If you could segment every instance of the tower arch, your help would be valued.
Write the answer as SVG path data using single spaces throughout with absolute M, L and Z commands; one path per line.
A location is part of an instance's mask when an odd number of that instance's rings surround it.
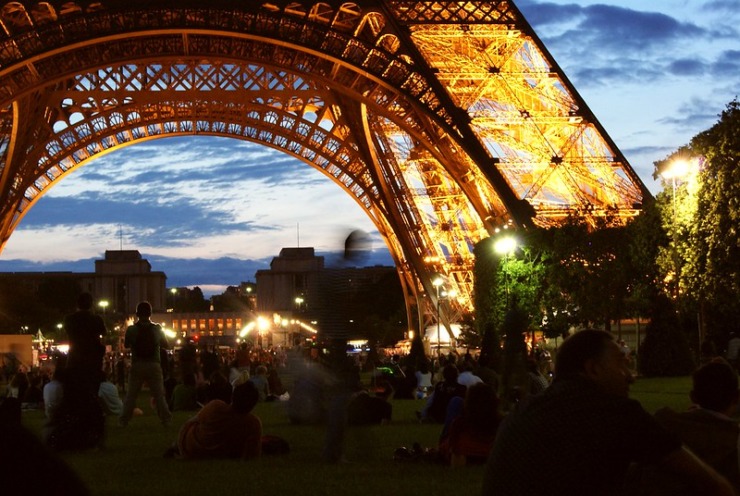
M 203 134 L 244 139 L 279 149 L 317 168 L 351 195 L 370 217 L 388 245 L 406 290 L 409 315 L 417 302 L 436 307 L 433 277 L 442 275 L 458 297 L 441 305 L 445 323 L 472 309 L 473 245 L 503 225 L 552 225 L 574 211 L 593 217 L 616 212 L 625 218 L 635 215 L 647 191 L 512 2 L 442 2 L 410 1 L 318 2 L 300 1 L 246 2 L 222 0 L 213 3 L 109 0 L 100 2 L 4 2 L 0 13 L 0 251 L 24 215 L 47 190 L 73 170 L 116 148 L 166 136 Z

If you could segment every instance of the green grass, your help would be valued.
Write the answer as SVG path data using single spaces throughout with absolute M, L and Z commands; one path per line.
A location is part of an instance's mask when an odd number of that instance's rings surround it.
M 660 408 L 666 406 L 678 411 L 686 410 L 690 405 L 689 392 L 691 389 L 691 379 L 688 375 L 684 377 L 660 378 L 638 378 L 631 387 L 631 397 L 638 400 L 647 411 L 653 413 Z
M 400 446 L 410 446 L 416 441 L 426 447 L 435 446 L 440 429 L 438 425 L 417 423 L 415 413 L 424 403 L 419 400 L 394 400 L 393 423 L 383 426 L 357 427 L 349 428 L 345 445 L 348 464 L 331 465 L 322 462 L 323 428 L 315 426 L 297 426 L 289 423 L 283 402 L 258 404 L 255 413 L 262 419 L 264 433 L 278 435 L 289 441 L 292 450 L 288 455 L 268 456 L 246 462 L 226 460 L 200 461 L 196 462 L 162 458 L 162 454 L 175 438 L 178 428 L 191 414 L 176 411 L 172 427 L 166 429 L 161 426 L 153 410 L 147 404 L 143 416 L 134 418 L 127 428 L 121 428 L 110 418 L 107 429 L 106 449 L 98 452 L 66 453 L 61 455 L 80 475 L 95 495 L 146 495 L 167 496 L 198 494 L 222 494 L 232 496 L 271 496 L 287 494 L 375 496 L 413 494 L 448 496 L 452 494 L 480 494 L 483 467 L 454 468 L 426 463 L 395 462 L 392 458 L 394 449 Z M 651 412 L 665 405 L 681 410 L 688 406 L 689 377 L 663 379 L 638 379 L 632 388 L 633 394 Z M 43 412 L 24 412 L 24 423 L 38 433 L 43 423 Z
M 374 496 L 402 494 L 449 495 L 460 491 L 464 494 L 479 494 L 483 467 L 468 467 L 461 469 L 426 463 L 395 462 L 392 458 L 394 449 L 400 446 L 411 446 L 415 440 L 427 447 L 436 445 L 440 425 L 418 424 L 414 411 L 422 407 L 422 401 L 400 400 L 394 402 L 394 421 L 387 426 L 349 427 L 345 445 L 347 457 L 351 463 L 332 465 L 323 462 L 322 456 L 324 430 L 317 426 L 297 426 L 289 423 L 282 403 L 260 403 L 254 412 L 263 420 L 263 433 L 279 435 L 290 442 L 291 451 L 288 455 L 270 456 L 244 462 L 227 460 L 187 461 L 162 458 L 162 454 L 175 438 L 178 428 L 191 414 L 176 411 L 172 427 L 166 429 L 161 426 L 153 410 L 147 406 L 144 416 L 135 417 L 126 428 L 121 428 L 110 418 L 107 426 L 106 449 L 100 452 L 65 453 L 61 455 L 80 475 L 95 495 L 141 495 L 226 494 L 230 496 L 247 495 L 251 496 L 293 494 L 310 495 L 340 495 L 345 494 Z M 42 412 L 24 412 L 24 423 L 37 433 L 44 421 Z

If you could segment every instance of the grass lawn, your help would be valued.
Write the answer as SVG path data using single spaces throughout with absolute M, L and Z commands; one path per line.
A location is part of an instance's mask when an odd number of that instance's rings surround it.
M 263 421 L 263 431 L 267 434 L 277 434 L 290 442 L 291 454 L 267 457 L 244 462 L 225 460 L 195 462 L 162 458 L 164 451 L 175 438 L 178 426 L 189 417 L 189 413 L 175 412 L 172 428 L 162 428 L 154 412 L 148 405 L 143 416 L 134 418 L 126 428 L 119 427 L 113 419 L 108 419 L 106 450 L 93 453 L 63 453 L 62 457 L 76 470 L 95 495 L 145 495 L 222 494 L 231 496 L 248 495 L 252 496 L 292 494 L 311 495 L 373 495 L 418 494 L 447 496 L 460 491 L 464 494 L 479 494 L 483 467 L 467 467 L 460 469 L 426 463 L 396 462 L 392 460 L 394 448 L 412 445 L 416 440 L 423 446 L 435 446 L 440 426 L 415 422 L 415 410 L 421 407 L 423 401 L 399 400 L 394 402 L 394 422 L 388 426 L 350 427 L 346 441 L 347 464 L 331 465 L 322 462 L 323 431 L 321 427 L 291 425 L 285 413 L 285 403 L 259 403 L 255 412 Z M 37 433 L 43 422 L 43 414 L 39 412 L 24 412 L 24 423 Z
M 268 456 L 252 461 L 208 461 L 190 462 L 163 458 L 164 451 L 175 438 L 179 425 L 189 417 L 190 413 L 176 412 L 171 428 L 162 428 L 152 408 L 147 405 L 143 416 L 134 418 L 127 428 L 120 428 L 112 418 L 108 423 L 106 449 L 98 452 L 78 453 L 65 453 L 61 456 L 77 471 L 95 495 L 152 495 L 161 496 L 219 494 L 234 496 L 272 496 L 285 494 L 374 496 L 416 494 L 447 496 L 454 494 L 476 495 L 480 493 L 483 467 L 454 468 L 426 463 L 394 462 L 393 451 L 400 446 L 410 446 L 416 441 L 426 447 L 435 446 L 440 429 L 439 425 L 419 424 L 414 413 L 422 406 L 422 400 L 393 400 L 393 423 L 383 426 L 349 428 L 346 442 L 347 464 L 329 465 L 322 461 L 323 430 L 319 427 L 293 425 L 288 422 L 284 403 L 260 403 L 254 412 L 262 419 L 264 433 L 279 435 L 290 442 L 291 454 L 279 456 Z M 688 406 L 689 377 L 664 379 L 638 379 L 633 386 L 633 395 L 651 412 L 665 405 L 682 410 Z M 24 412 L 24 423 L 35 432 L 39 432 L 44 420 L 42 412 Z

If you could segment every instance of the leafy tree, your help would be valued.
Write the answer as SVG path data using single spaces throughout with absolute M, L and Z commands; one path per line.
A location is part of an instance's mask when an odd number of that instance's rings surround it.
M 214 295 L 211 299 L 214 312 L 246 312 L 250 310 L 250 306 L 248 296 L 240 293 L 238 286 L 229 286 L 223 294 L 219 295 Z
M 694 137 L 690 143 L 691 152 L 704 159 L 699 175 L 697 213 L 690 238 L 690 244 L 687 248 L 688 254 L 687 280 L 690 290 L 696 297 L 711 330 L 716 334 L 727 336 L 740 320 L 740 131 L 740 103 L 736 99 L 729 103 L 714 126 Z
M 210 310 L 210 302 L 206 300 L 200 287 L 197 286 L 192 289 L 185 287 L 180 287 L 176 288 L 176 292 L 172 293 L 173 303 L 173 308 L 175 312 L 205 312 Z

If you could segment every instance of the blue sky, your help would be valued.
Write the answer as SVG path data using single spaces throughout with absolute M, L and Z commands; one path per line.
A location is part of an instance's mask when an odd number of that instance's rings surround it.
M 102 257 L 106 250 L 137 249 L 152 263 L 153 269 L 168 273 L 168 286 L 199 286 L 208 294 L 222 291 L 224 286 L 254 279 L 255 270 L 268 267 L 271 259 L 285 246 L 313 246 L 322 255 L 342 250 L 345 236 L 356 228 L 373 234 L 373 254 L 368 263 L 391 264 L 391 259 L 369 220 L 349 196 L 316 170 L 279 152 L 254 144 L 221 138 L 189 137 L 152 141 L 131 146 L 99 158 L 58 183 L 30 210 L 0 256 L 0 271 L 45 270 L 94 271 L 94 260 Z M 719 112 L 737 95 L 740 87 L 740 0 L 710 1 L 531 1 L 521 0 L 516 3 L 583 98 L 649 188 L 656 193 L 662 186 L 652 179 L 653 162 L 663 158 L 717 121 Z

